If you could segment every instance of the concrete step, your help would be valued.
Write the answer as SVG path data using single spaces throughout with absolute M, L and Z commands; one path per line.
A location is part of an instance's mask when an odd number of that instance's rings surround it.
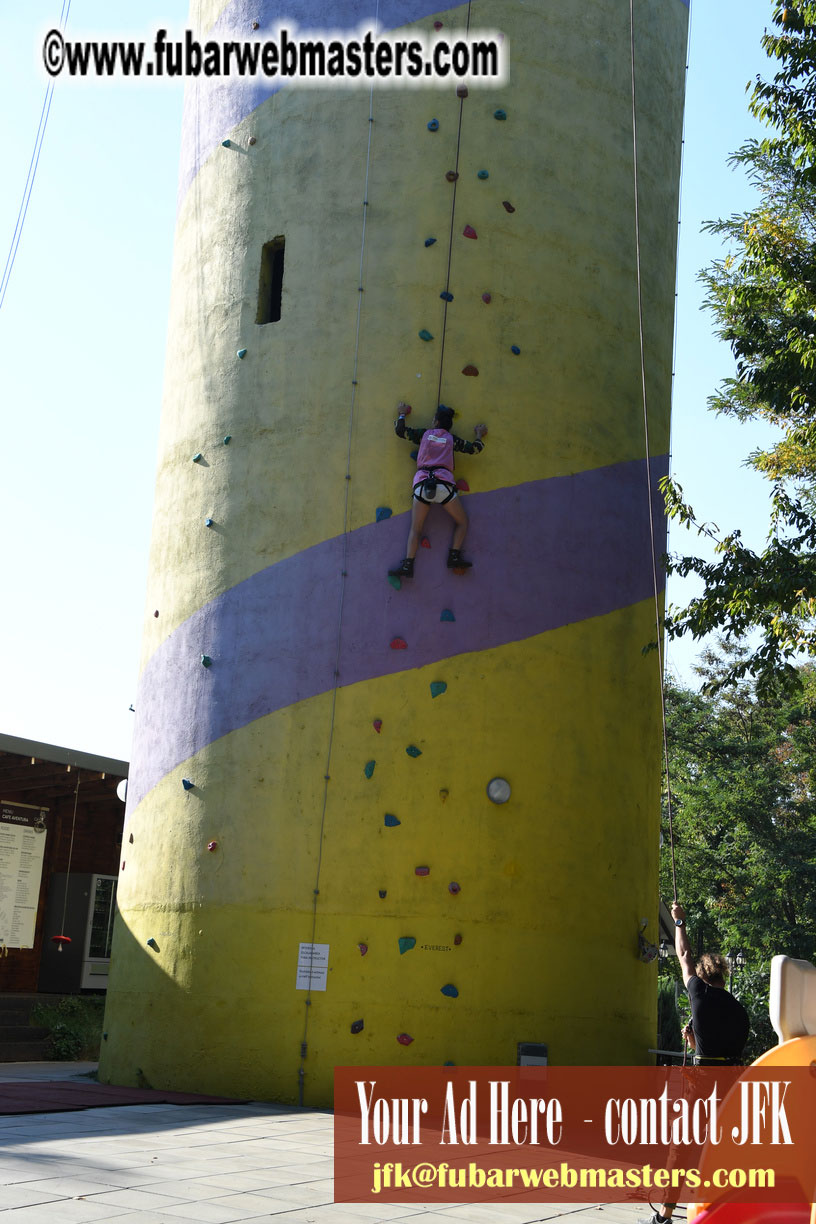
M 50 1035 L 51 1030 L 43 1026 L 21 1025 L 10 1025 L 0 1023 L 0 1044 L 8 1044 L 20 1042 L 43 1041 Z
M 49 1041 L 30 1041 L 0 1042 L 0 1063 L 19 1062 L 31 1062 L 48 1061 L 48 1053 Z

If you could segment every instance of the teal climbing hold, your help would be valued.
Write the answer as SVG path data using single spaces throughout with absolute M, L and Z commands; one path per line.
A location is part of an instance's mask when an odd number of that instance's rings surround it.
M 376 521 L 379 522 L 389 518 L 392 516 L 392 508 L 382 506 L 376 508 Z
M 409 745 L 406 749 L 406 753 L 413 758 L 417 758 L 422 754 L 420 749 L 413 745 Z
M 387 812 L 384 817 L 384 824 L 388 827 L 396 827 L 401 825 L 401 821 L 394 815 Z
M 416 944 L 416 939 L 413 937 L 400 937 L 398 941 L 399 949 L 401 955 L 408 951 L 412 950 Z
M 366 763 L 364 769 L 364 773 L 366 778 L 370 780 L 373 775 L 376 763 L 376 760 L 371 760 Z
M 440 297 L 443 301 L 450 302 L 454 300 L 453 296 L 449 291 L 444 291 L 440 293 Z
M 230 444 L 232 437 L 231 435 L 226 435 L 223 439 L 223 443 L 225 446 Z
M 192 459 L 193 462 L 200 462 L 203 458 L 202 452 L 197 452 Z
M 398 576 L 394 575 L 388 575 L 388 581 L 391 586 L 396 590 L 401 590 L 401 580 Z
M 494 113 L 494 117 L 496 120 L 503 121 L 507 119 L 507 113 L 502 109 L 497 109 Z
M 478 171 L 477 176 L 480 180 L 485 180 L 489 178 L 489 172 L 485 169 Z
M 437 239 L 434 237 L 430 237 L 426 239 L 424 244 L 426 248 L 431 246 L 437 242 Z
M 225 138 L 222 142 L 221 141 L 222 147 L 229 148 L 231 147 L 231 142 L 229 138 Z
M 201 663 L 205 668 L 209 668 L 212 664 L 213 661 L 211 657 L 205 654 L 201 654 Z
M 243 359 L 246 355 L 247 349 L 245 348 L 237 350 L 237 356 L 239 359 Z
M 150 937 L 146 942 L 149 947 L 157 952 L 159 949 L 158 945 L 154 938 Z
M 445 622 L 455 622 L 456 618 L 452 610 L 446 608 L 442 610 L 440 617 L 440 621 Z
M 432 132 L 436 132 L 439 128 L 439 121 L 435 118 L 428 122 L 427 126 L 428 130 Z
M 459 994 L 458 990 L 453 984 L 446 984 L 441 989 L 441 993 L 446 996 L 452 998 L 457 998 Z
M 457 1065 L 454 1061 L 448 1060 L 442 1065 L 447 1066 L 455 1066 Z
M 431 697 L 435 698 L 445 693 L 447 688 L 447 683 L 440 681 L 431 682 L 430 687 Z
M 418 334 L 420 339 L 426 342 L 433 340 L 433 335 L 426 329 L 421 329 Z

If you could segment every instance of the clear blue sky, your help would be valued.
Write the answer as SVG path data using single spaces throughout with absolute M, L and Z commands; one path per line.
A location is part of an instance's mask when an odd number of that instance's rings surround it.
M 0 732 L 128 759 L 143 617 L 172 251 L 182 96 L 180 85 L 57 85 L 26 224 L 0 320 L 0 376 L 4 459 L 0 495 L 4 539 L 0 674 Z M 759 435 L 706 412 L 706 398 L 731 367 L 730 353 L 712 338 L 709 316 L 701 314 L 696 272 L 719 253 L 715 241 L 699 234 L 701 221 L 741 209 L 749 199 L 744 180 L 726 167 L 727 155 L 758 129 L 747 116 L 745 84 L 768 64 L 758 42 L 771 12 L 771 0 L 697 0 L 692 17 L 680 255 L 677 370 L 674 407 L 674 469 L 696 510 L 725 528 L 741 524 L 750 543 L 760 544 L 767 524 L 764 482 L 741 465 Z M 0 251 L 4 262 L 15 224 L 46 87 L 38 66 L 41 36 L 60 19 L 58 0 L 29 0 L 0 10 L 0 92 L 3 120 L 3 187 L 0 193 Z M 150 36 L 158 26 L 185 27 L 187 0 L 125 4 L 115 0 L 72 0 L 68 34 L 110 38 Z M 674 645 L 668 663 L 686 678 L 697 647 Z M 691 538 L 675 530 L 674 545 L 684 550 Z M 685 593 L 675 585 L 668 598 L 680 603 Z

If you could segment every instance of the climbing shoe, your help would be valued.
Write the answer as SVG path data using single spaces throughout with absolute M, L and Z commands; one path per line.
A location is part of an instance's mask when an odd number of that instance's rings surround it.
M 452 569 L 459 573 L 463 573 L 467 570 L 472 567 L 472 562 L 464 560 L 461 555 L 461 549 L 450 548 L 447 561 L 447 568 Z
M 407 578 L 412 577 L 414 572 L 414 558 L 405 558 L 398 566 L 389 570 L 388 573 L 390 577 Z

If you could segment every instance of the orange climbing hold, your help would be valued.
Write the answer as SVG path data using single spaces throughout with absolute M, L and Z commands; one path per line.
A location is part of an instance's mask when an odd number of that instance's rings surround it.
M 476 377 L 480 374 L 476 366 L 468 363 L 462 370 L 462 374 L 466 376 L 472 377 Z
M 422 537 L 420 543 L 422 548 L 431 549 L 431 543 L 427 537 Z

